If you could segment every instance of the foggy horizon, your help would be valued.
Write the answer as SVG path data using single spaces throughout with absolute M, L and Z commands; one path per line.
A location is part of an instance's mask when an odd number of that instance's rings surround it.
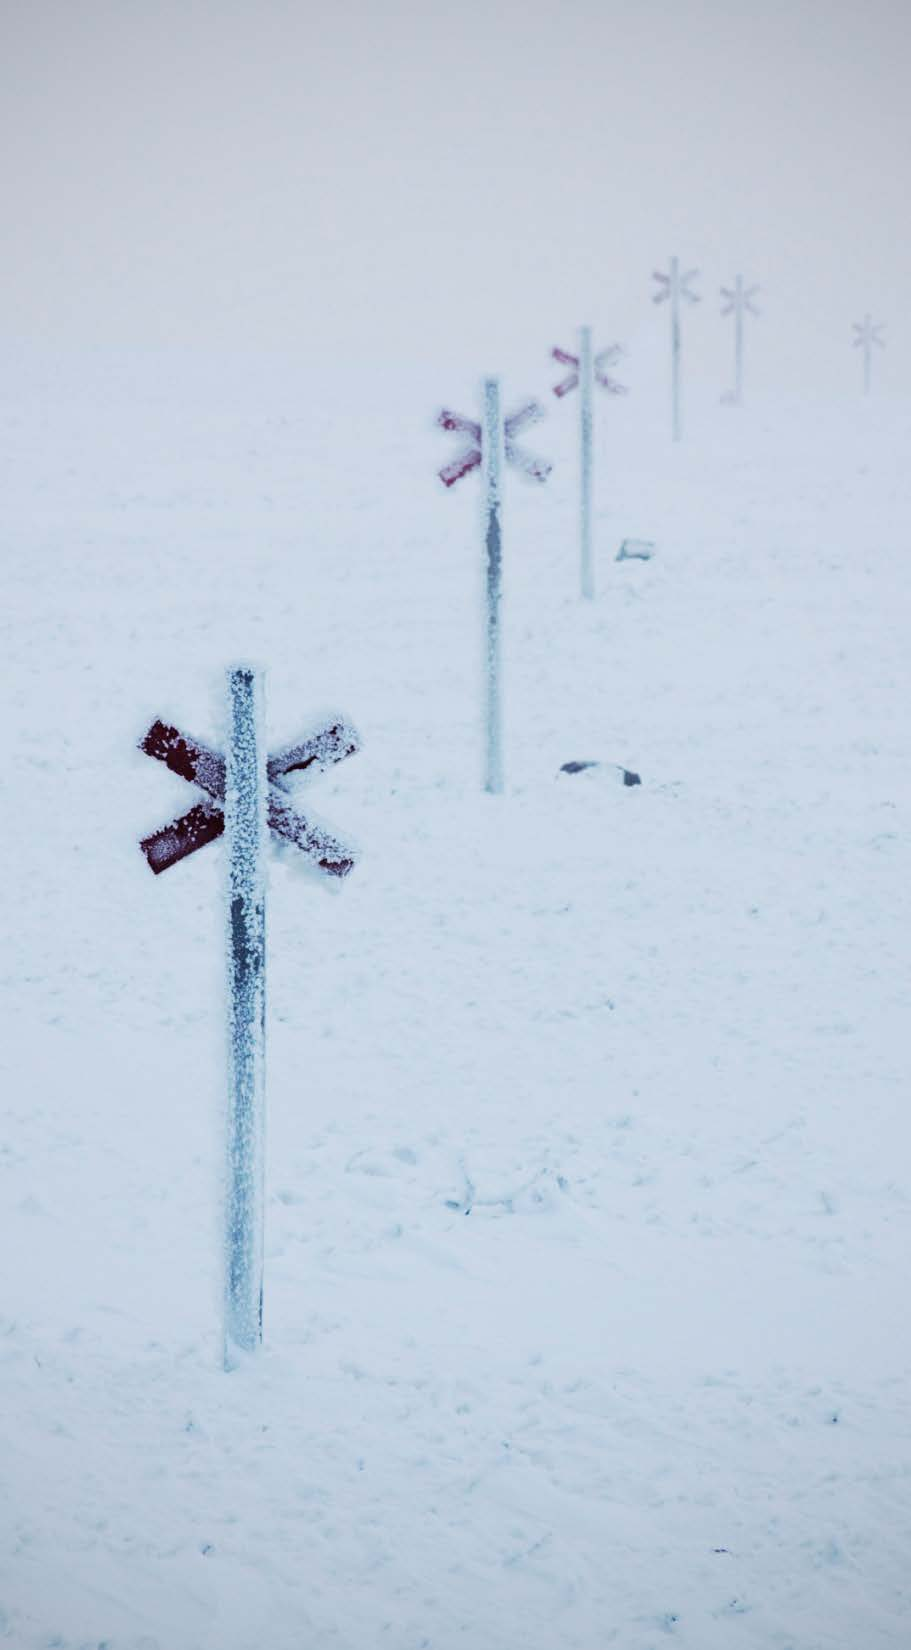
M 304 350 L 326 368 L 334 355 L 388 364 L 404 351 L 472 353 L 480 370 L 539 346 L 541 331 L 592 319 L 618 338 L 652 337 L 651 274 L 672 253 L 701 270 L 702 313 L 692 322 L 718 350 L 717 287 L 739 271 L 762 287 L 764 368 L 768 383 L 852 383 L 851 324 L 868 311 L 886 324 L 889 350 L 877 363 L 883 388 L 900 385 L 908 351 L 900 324 L 911 237 L 897 186 L 911 145 L 911 115 L 904 87 L 911 55 L 911 13 L 897 0 L 860 4 L 674 4 L 462 7 L 346 6 L 330 15 L 309 5 L 37 5 L 5 8 L 2 107 L 7 222 L 13 226 L 0 272 L 2 339 L 55 349 Z

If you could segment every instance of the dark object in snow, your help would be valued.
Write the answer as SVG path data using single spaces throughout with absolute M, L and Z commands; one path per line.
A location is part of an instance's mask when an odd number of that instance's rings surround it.
M 584 761 L 571 761 L 562 765 L 559 771 L 562 773 L 575 774 L 590 768 L 602 766 L 601 762 L 590 760 Z M 640 775 L 619 765 L 609 764 L 615 767 L 622 776 L 622 782 L 625 788 L 642 784 Z
M 617 562 L 626 559 L 638 559 L 647 560 L 653 557 L 656 547 L 654 542 L 635 539 L 626 539 L 622 542 L 616 558 Z

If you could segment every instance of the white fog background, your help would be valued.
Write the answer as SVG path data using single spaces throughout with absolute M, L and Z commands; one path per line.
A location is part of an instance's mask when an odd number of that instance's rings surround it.
M 717 285 L 739 271 L 763 286 L 762 347 L 755 350 L 756 383 L 835 391 L 858 368 L 849 326 L 868 309 L 889 324 L 890 352 L 876 363 L 883 385 L 901 385 L 909 353 L 902 335 L 910 246 L 903 176 L 909 155 L 911 10 L 899 0 L 771 0 L 765 4 L 646 1 L 626 4 L 428 4 L 144 3 L 4 3 L 0 101 L 6 232 L 0 271 L 0 333 L 6 342 L 83 350 L 288 351 L 322 369 L 343 357 L 383 371 L 460 359 L 472 373 L 520 364 L 555 332 L 589 318 L 645 356 L 659 334 L 650 302 L 650 272 L 673 252 L 704 271 L 702 311 L 690 322 L 694 356 L 708 372 L 729 346 L 717 319 Z

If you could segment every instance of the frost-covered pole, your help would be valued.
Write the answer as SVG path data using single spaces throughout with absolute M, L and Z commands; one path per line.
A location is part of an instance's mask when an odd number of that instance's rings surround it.
M 872 348 L 874 344 L 881 348 L 885 345 L 882 335 L 883 323 L 873 324 L 871 315 L 867 313 L 862 324 L 855 324 L 853 329 L 855 333 L 854 347 L 862 347 L 864 367 L 864 394 L 869 395 L 871 387 L 872 357 Z
M 580 581 L 582 598 L 594 598 L 593 518 L 593 444 L 594 384 L 614 395 L 626 394 L 625 387 L 610 377 L 607 370 L 622 354 L 620 346 L 615 344 L 593 355 L 591 326 L 579 328 L 579 355 L 574 355 L 560 348 L 551 349 L 552 358 L 573 369 L 552 390 L 561 399 L 578 387 L 580 395 Z
M 678 257 L 671 257 L 669 274 L 654 271 L 654 279 L 659 283 L 659 292 L 652 297 L 655 304 L 670 300 L 671 338 L 671 374 L 672 434 L 675 441 L 680 439 L 681 427 L 680 356 L 681 347 L 680 299 L 685 298 L 694 303 L 699 301 L 698 295 L 691 291 L 689 283 L 699 272 L 693 269 L 681 273 Z
M 266 765 L 262 735 L 262 684 L 260 674 L 246 666 L 229 670 L 229 736 L 226 761 L 225 822 L 228 862 L 229 1093 L 228 1098 L 225 1286 L 225 1367 L 232 1368 L 239 1353 L 255 1351 L 262 1339 L 265 1103 L 265 899 L 264 842 L 266 823 Z
M 498 379 L 486 379 L 484 383 L 482 445 L 484 534 L 486 561 L 485 687 L 485 789 L 492 794 L 499 794 L 503 788 L 500 607 L 501 599 L 502 551 L 501 511 L 503 438 L 499 383 Z
M 721 287 L 721 295 L 723 300 L 721 312 L 723 316 L 733 313 L 735 333 L 734 363 L 735 371 L 735 387 L 732 395 L 723 397 L 729 404 L 742 405 L 743 397 L 743 320 L 746 310 L 756 317 L 760 313 L 753 303 L 754 296 L 759 289 L 757 285 L 745 288 L 742 276 L 738 274 L 733 289 Z
M 592 545 L 592 468 L 593 446 L 593 385 L 592 330 L 590 326 L 582 326 L 579 335 L 580 429 L 580 520 L 581 590 L 583 598 L 594 599 L 594 588 Z
M 680 408 L 680 327 L 678 258 L 671 257 L 671 294 L 670 305 L 671 327 L 672 379 L 672 434 L 675 441 L 680 439 L 681 431 Z
M 504 463 L 509 463 L 537 481 L 545 481 L 552 466 L 524 452 L 513 439 L 519 430 L 543 416 L 541 407 L 532 400 L 503 419 L 498 378 L 484 380 L 482 420 L 478 422 L 445 408 L 438 414 L 437 423 L 444 430 L 468 434 L 471 444 L 437 473 L 447 489 L 476 469 L 481 470 L 483 499 L 482 533 L 484 542 L 486 586 L 484 628 L 484 788 L 493 795 L 503 792 L 500 610 L 501 598 L 502 552 L 501 500 Z
M 742 405 L 743 379 L 743 284 L 742 275 L 737 275 L 736 280 L 735 292 L 736 296 L 734 313 L 735 319 L 735 398 L 737 406 Z
M 354 866 L 354 855 L 332 833 L 310 822 L 294 805 L 288 785 L 289 775 L 323 771 L 357 751 L 360 739 L 346 720 L 339 718 L 266 758 L 262 734 L 262 680 L 249 666 L 228 671 L 228 744 L 225 754 L 157 717 L 138 747 L 203 793 L 188 811 L 142 839 L 139 846 L 156 876 L 225 835 L 229 870 L 226 907 L 228 1014 L 228 1078 L 226 1148 L 223 1362 L 226 1371 L 235 1368 L 242 1355 L 256 1349 L 262 1340 L 265 1096 L 265 842 L 267 827 L 329 877 L 345 878 Z

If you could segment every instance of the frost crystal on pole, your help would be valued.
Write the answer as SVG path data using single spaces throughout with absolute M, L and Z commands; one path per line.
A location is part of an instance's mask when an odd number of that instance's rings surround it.
M 514 436 L 527 425 L 539 421 L 544 410 L 533 400 L 503 419 L 500 408 L 499 379 L 487 379 L 483 387 L 483 424 L 446 409 L 438 414 L 437 423 L 444 430 L 464 434 L 470 437 L 470 445 L 437 473 L 447 488 L 478 467 L 483 472 L 483 535 L 485 562 L 485 630 L 484 634 L 485 726 L 485 767 L 484 788 L 493 795 L 502 792 L 503 783 L 500 618 L 502 570 L 502 536 L 501 505 L 503 460 L 533 479 L 544 482 L 551 470 L 550 464 L 528 454 L 515 443 Z
M 615 363 L 621 353 L 619 345 L 611 346 L 592 357 L 591 327 L 581 327 L 579 355 L 575 356 L 559 348 L 551 350 L 553 359 L 574 369 L 553 388 L 553 393 L 561 399 L 576 388 L 580 388 L 580 569 L 582 597 L 590 600 L 594 595 L 594 577 L 592 548 L 593 440 L 593 385 L 596 381 L 600 387 L 615 395 L 626 393 L 626 387 L 611 379 L 606 369 Z
M 874 324 L 868 312 L 861 324 L 853 323 L 853 329 L 856 335 L 852 346 L 863 348 L 864 374 L 864 393 L 869 395 L 871 384 L 872 348 L 874 344 L 881 348 L 886 347 L 882 334 L 884 323 Z
M 140 846 L 156 876 L 225 833 L 228 847 L 228 902 L 227 911 L 229 1099 L 227 1125 L 224 1363 L 232 1369 L 240 1353 L 255 1350 L 262 1338 L 265 1093 L 265 888 L 264 843 L 266 829 L 298 848 L 313 865 L 331 876 L 344 877 L 353 869 L 353 854 L 326 831 L 313 825 L 293 807 L 287 792 L 289 774 L 328 768 L 359 749 L 358 734 L 341 718 L 266 759 L 261 732 L 261 685 L 250 667 L 237 667 L 228 674 L 228 757 L 160 720 L 154 721 L 138 747 L 205 793 L 204 799 L 182 816 L 141 840 Z
M 735 344 L 735 385 L 733 393 L 725 398 L 728 404 L 742 405 L 743 393 L 743 318 L 746 311 L 757 318 L 760 313 L 753 303 L 753 299 L 759 288 L 757 284 L 745 289 L 742 276 L 738 274 L 733 289 L 721 287 L 722 305 L 721 316 L 734 315 Z
M 698 269 L 680 272 L 678 258 L 672 256 L 669 275 L 656 271 L 653 276 L 659 287 L 652 301 L 658 304 L 669 300 L 671 321 L 672 411 L 672 433 L 675 441 L 680 439 L 681 431 L 680 400 L 680 299 L 684 298 L 691 303 L 700 302 L 699 296 L 691 290 L 689 283 L 699 275 Z

